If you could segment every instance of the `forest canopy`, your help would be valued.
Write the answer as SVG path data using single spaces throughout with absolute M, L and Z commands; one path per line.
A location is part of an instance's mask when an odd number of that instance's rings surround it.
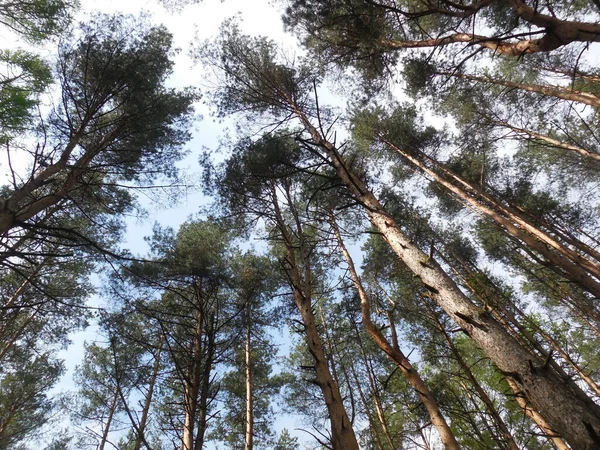
M 0 22 L 30 47 L 0 50 L 0 138 L 4 149 L 0 207 L 0 449 L 217 449 L 475 449 L 591 450 L 600 448 L 600 195 L 600 74 L 596 62 L 600 46 L 600 4 L 596 1 L 450 0 L 277 0 L 282 26 L 300 46 L 293 52 L 271 37 L 248 34 L 239 18 L 225 18 L 216 37 L 186 43 L 200 81 L 194 86 L 173 87 L 178 55 L 173 32 L 144 15 L 95 14 L 78 23 L 75 2 L 36 0 L 0 6 Z M 126 249 L 126 230 L 133 216 L 144 222 L 144 207 L 156 207 L 160 190 L 182 195 L 182 187 L 201 190 L 208 202 L 176 227 L 155 223 L 144 248 Z M 210 127 L 194 111 L 205 107 L 229 128 L 213 149 L 198 144 Z M 60 357 L 75 333 L 93 329 L 72 375 Z M 162 2 L 174 15 L 209 10 L 210 0 Z M 190 155 L 199 161 L 202 175 L 185 173 L 179 163 Z M 54 388 L 64 377 L 72 377 L 73 390 L 58 394 Z M 39 48 L 55 42 L 55 57 L 44 58 Z

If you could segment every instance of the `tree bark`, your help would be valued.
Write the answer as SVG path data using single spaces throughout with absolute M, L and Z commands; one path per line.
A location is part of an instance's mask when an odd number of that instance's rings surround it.
M 202 366 L 202 371 L 200 392 L 200 396 L 197 407 L 198 409 L 198 418 L 196 426 L 196 437 L 194 450 L 202 450 L 204 446 L 205 436 L 209 418 L 208 414 L 209 400 L 211 396 L 210 389 L 212 368 L 215 361 L 216 347 L 216 320 L 214 312 L 211 312 L 209 319 L 209 325 L 206 334 L 205 357 Z
M 569 143 L 564 142 L 546 135 L 541 134 L 528 129 L 517 127 L 503 120 L 493 119 L 488 117 L 487 119 L 494 124 L 504 128 L 508 128 L 516 133 L 516 134 L 529 136 L 529 137 L 548 144 L 553 147 L 562 149 L 579 154 L 585 158 L 589 158 L 600 162 L 600 154 Z
M 361 302 L 361 309 L 363 325 L 372 339 L 394 362 L 417 394 L 427 411 L 433 424 L 438 432 L 445 448 L 451 450 L 460 450 L 460 447 L 453 433 L 445 419 L 439 407 L 435 398 L 424 381 L 405 355 L 399 349 L 392 346 L 378 328 L 370 319 L 370 302 L 357 273 L 352 259 L 343 241 L 338 227 L 332 214 L 330 214 L 330 222 L 342 253 L 346 261 L 352 280 Z
M 117 405 L 119 396 L 119 389 L 115 387 L 115 392 L 112 398 L 109 406 L 109 410 L 107 420 L 102 432 L 101 440 L 98 447 L 98 450 L 104 450 L 106 443 L 108 439 L 108 436 Z
M 199 387 L 202 371 L 202 339 L 204 323 L 204 316 L 201 303 L 196 312 L 196 322 L 193 336 L 190 345 L 191 355 L 191 362 L 184 381 L 184 420 L 182 434 L 182 450 L 195 450 L 194 445 L 194 430 L 196 423 L 196 415 L 198 411 L 198 401 Z
M 531 408 L 522 392 L 520 392 L 516 384 L 510 379 L 506 378 L 507 382 L 515 394 L 515 399 L 526 415 L 531 418 L 534 423 L 539 427 L 543 434 L 551 440 L 558 450 L 571 450 L 571 449 L 560 436 L 556 433 L 539 413 Z M 593 450 L 594 446 L 589 449 Z
M 253 383 L 251 363 L 252 363 L 251 352 L 251 330 L 250 321 L 248 320 L 246 332 L 245 353 L 246 397 L 245 433 L 245 450 L 252 450 L 253 448 L 254 423 L 253 412 Z
M 378 450 L 386 450 L 382 442 L 379 429 L 375 420 L 373 416 L 372 410 L 366 395 L 363 390 L 361 386 L 361 382 L 354 366 L 351 366 L 350 369 L 354 379 L 359 396 L 363 405 L 364 410 L 368 420 L 369 426 L 369 431 L 373 437 L 375 445 Z
M 333 450 L 358 450 L 359 446 L 348 416 L 337 384 L 331 375 L 313 311 L 312 299 L 311 274 L 308 252 L 302 242 L 297 246 L 293 241 L 280 209 L 275 187 L 271 186 L 271 198 L 274 208 L 276 225 L 281 233 L 287 249 L 287 256 L 285 267 L 293 292 L 294 300 L 299 311 L 304 325 L 308 348 L 314 360 L 315 382 L 319 387 L 323 395 L 328 412 L 331 426 L 331 442 Z M 303 281 L 296 258 L 297 247 L 303 254 L 304 272 L 305 276 Z M 299 236 L 303 235 L 301 224 L 296 220 L 297 231 Z
M 147 443 L 145 436 L 145 431 L 148 420 L 150 408 L 152 403 L 154 391 L 160 368 L 161 355 L 163 344 L 163 336 L 161 335 L 154 363 L 151 377 L 149 382 L 147 394 L 146 394 L 139 424 L 137 428 L 136 439 L 134 445 L 134 450 L 140 450 L 142 443 L 145 443 L 148 450 L 152 450 Z
M 380 394 L 374 374 L 374 372 L 369 360 L 357 326 L 356 328 L 356 333 L 360 348 L 363 361 L 369 382 L 378 418 L 381 427 L 387 443 L 390 450 L 394 450 L 395 446 L 393 442 L 383 407 Z
M 430 315 L 434 320 L 438 328 L 443 335 L 451 351 L 465 374 L 481 400 L 485 404 L 488 411 L 496 423 L 506 441 L 505 444 L 508 449 L 513 450 L 519 450 L 519 449 L 508 427 L 497 410 L 493 402 L 473 374 L 469 366 L 464 360 L 462 356 L 443 326 L 435 312 L 430 311 Z
M 574 101 L 579 103 L 586 104 L 598 108 L 600 107 L 600 97 L 591 93 L 580 91 L 575 91 L 569 88 L 557 86 L 543 85 L 523 83 L 488 77 L 484 77 L 454 72 L 437 72 L 436 75 L 445 76 L 450 76 L 456 78 L 508 87 L 539 94 L 546 96 L 558 98 L 569 101 Z
M 437 182 L 454 194 L 464 203 L 468 204 L 483 215 L 487 216 L 498 224 L 508 233 L 524 243 L 533 250 L 545 257 L 553 266 L 562 268 L 565 277 L 577 284 L 600 299 L 600 282 L 590 276 L 590 274 L 600 280 L 600 266 L 582 255 L 563 245 L 516 213 L 481 191 L 471 184 L 445 169 L 438 163 L 434 162 L 436 166 L 466 187 L 468 192 L 448 181 L 417 158 L 408 153 L 381 136 L 380 140 L 400 154 L 415 166 L 430 176 Z

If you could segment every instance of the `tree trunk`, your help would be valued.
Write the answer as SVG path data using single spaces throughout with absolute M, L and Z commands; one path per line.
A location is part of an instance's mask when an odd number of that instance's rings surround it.
M 550 346 L 574 371 L 599 397 L 600 395 L 600 387 L 590 376 L 586 374 L 564 349 L 560 345 L 557 341 L 538 325 L 535 321 L 530 319 L 524 312 L 517 308 L 517 312 L 518 312 L 533 329 L 536 332 L 546 340 Z
M 522 392 L 520 392 L 516 384 L 510 379 L 506 377 L 506 380 L 515 394 L 515 399 L 526 415 L 531 418 L 534 423 L 539 427 L 543 434 L 551 440 L 558 450 L 571 450 L 570 448 L 560 436 L 556 433 L 539 413 L 531 408 L 524 396 Z M 589 450 L 593 450 L 595 447 L 591 446 Z
M 98 447 L 98 450 L 104 450 L 106 443 L 108 439 L 108 436 L 117 405 L 119 396 L 119 389 L 115 387 L 115 392 L 111 400 L 109 407 L 108 415 L 106 423 L 102 432 L 101 440 Z
M 303 252 L 304 272 L 305 276 L 303 281 L 296 259 L 296 253 L 298 246 L 293 242 L 287 225 L 283 218 L 280 208 L 275 187 L 271 186 L 271 200 L 274 207 L 276 224 L 283 237 L 284 242 L 287 248 L 287 258 L 285 262 L 286 271 L 290 279 L 294 300 L 299 311 L 305 328 L 305 332 L 308 348 L 314 360 L 315 378 L 315 384 L 318 385 L 323 395 L 328 412 L 331 426 L 331 442 L 333 450 L 358 450 L 359 446 L 344 406 L 342 398 L 337 384 L 331 375 L 313 311 L 312 298 L 311 273 L 307 249 L 300 242 L 299 251 Z M 300 223 L 296 221 L 298 235 L 302 237 L 302 229 Z M 287 196 L 291 198 L 288 191 Z
M 363 361 L 368 378 L 370 387 L 372 392 L 373 402 L 374 402 L 379 422 L 390 450 L 394 450 L 396 448 L 393 442 L 383 407 L 380 394 L 370 361 L 368 359 L 367 354 L 362 341 L 358 327 L 356 327 L 356 333 L 360 348 Z
M 371 406 L 361 386 L 361 382 L 353 365 L 350 369 L 354 379 L 359 396 L 363 405 L 364 410 L 368 420 L 369 426 L 369 431 L 373 437 L 375 445 L 378 450 L 385 450 L 385 447 L 383 445 L 379 429 L 375 420 L 372 413 Z
M 197 429 L 194 450 L 202 450 L 204 446 L 205 437 L 208 421 L 208 408 L 211 395 L 210 391 L 211 375 L 215 357 L 216 350 L 216 319 L 213 311 L 209 318 L 209 327 L 206 333 L 206 339 L 204 364 L 201 365 L 202 371 L 200 393 L 200 397 L 197 405 L 198 411 Z
M 245 428 L 245 450 L 252 450 L 253 448 L 254 421 L 253 414 L 253 383 L 251 365 L 252 361 L 251 356 L 251 329 L 250 322 L 248 319 L 246 334 L 245 351 L 246 395 L 246 405 Z
M 143 442 L 147 446 L 148 450 L 152 450 L 147 443 L 145 436 L 145 431 L 153 398 L 153 395 L 160 367 L 161 354 L 163 345 L 163 336 L 161 335 L 154 363 L 151 377 L 149 382 L 148 389 L 145 399 L 141 417 L 140 420 L 137 431 L 133 450 L 140 450 Z
M 432 311 L 430 311 L 430 315 L 434 320 L 438 328 L 443 335 L 451 351 L 465 374 L 471 383 L 481 400 L 485 404 L 488 411 L 496 423 L 506 441 L 505 444 L 507 449 L 514 450 L 519 450 L 519 449 L 508 427 L 497 410 L 492 401 L 473 374 L 469 366 L 464 360 L 436 314 Z
M 460 447 L 452 431 L 446 421 L 432 393 L 417 371 L 399 348 L 394 348 L 387 340 L 376 325 L 371 321 L 369 300 L 356 271 L 353 261 L 343 241 L 333 215 L 330 213 L 330 222 L 342 253 L 346 260 L 353 283 L 360 297 L 363 324 L 372 339 L 396 364 L 404 376 L 413 388 L 429 414 L 432 423 L 438 432 L 446 449 L 453 450 L 460 450 Z
M 526 135 L 530 137 L 546 143 L 553 147 L 570 151 L 578 154 L 583 157 L 593 159 L 600 162 L 600 154 L 580 147 L 575 145 L 563 142 L 549 136 L 526 129 L 517 127 L 505 121 L 501 121 L 496 119 L 492 119 L 489 117 L 485 118 L 496 125 L 510 129 L 516 133 L 522 135 Z
M 202 339 L 204 323 L 204 315 L 202 309 L 201 300 L 199 300 L 195 327 L 190 348 L 191 363 L 184 379 L 184 420 L 182 434 L 182 450 L 195 450 L 194 445 L 194 431 L 196 419 L 196 415 L 198 411 L 198 399 L 199 387 L 202 370 Z
M 533 250 L 544 256 L 554 267 L 560 267 L 564 272 L 563 276 L 600 298 L 600 282 L 589 276 L 591 274 L 600 280 L 600 266 L 557 241 L 497 201 L 482 192 L 474 186 L 444 168 L 438 163 L 429 158 L 436 166 L 468 189 L 470 193 L 449 182 L 414 156 L 396 146 L 385 138 L 381 138 L 382 141 L 455 195 L 463 202 L 471 206 L 478 212 L 490 218 L 500 225 L 506 232 L 523 242 Z
M 591 93 L 579 91 L 575 91 L 569 88 L 557 86 L 542 85 L 522 83 L 504 80 L 488 77 L 483 77 L 455 72 L 439 72 L 435 75 L 447 76 L 479 82 L 494 84 L 511 88 L 514 88 L 547 96 L 558 98 L 569 101 L 573 101 L 600 108 L 600 97 Z

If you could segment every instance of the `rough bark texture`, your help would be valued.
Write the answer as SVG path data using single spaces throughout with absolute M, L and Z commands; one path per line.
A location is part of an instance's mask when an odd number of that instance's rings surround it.
M 551 440 L 558 450 L 571 450 L 569 446 L 565 442 L 550 426 L 539 413 L 533 410 L 516 385 L 511 379 L 507 378 L 507 382 L 515 394 L 515 399 L 526 415 L 531 418 L 534 423 L 539 427 L 543 434 L 547 436 Z
M 320 388 L 328 411 L 331 427 L 331 444 L 333 450 L 358 450 L 359 446 L 350 421 L 344 406 L 338 386 L 330 372 L 322 341 L 320 337 L 316 320 L 313 311 L 310 267 L 307 250 L 300 242 L 299 249 L 304 253 L 303 257 L 305 279 L 302 278 L 296 256 L 298 249 L 291 237 L 286 223 L 283 218 L 279 205 L 275 188 L 272 187 L 272 200 L 275 212 L 277 226 L 282 234 L 287 250 L 286 270 L 292 287 L 294 300 L 299 311 L 304 325 L 307 344 L 314 361 L 315 384 Z M 302 236 L 302 230 L 298 229 L 298 234 Z
M 408 48 L 439 47 L 458 43 L 462 43 L 479 46 L 507 56 L 521 56 L 534 53 L 550 52 L 573 42 L 600 42 L 600 25 L 596 23 L 564 20 L 557 17 L 539 13 L 537 9 L 530 6 L 521 0 L 506 0 L 520 19 L 528 24 L 538 27 L 537 34 L 542 34 L 541 38 L 531 39 L 510 40 L 505 36 L 486 36 L 468 33 L 452 33 L 442 37 L 429 39 L 407 41 L 387 39 L 380 40 L 380 46 L 386 49 L 393 50 Z M 423 12 L 410 13 L 394 7 L 386 8 L 395 14 L 409 19 L 430 15 L 435 15 L 468 18 L 494 2 L 484 0 L 469 6 L 451 2 L 444 2 L 444 8 L 427 7 Z
M 585 401 L 545 366 L 543 361 L 521 345 L 486 311 L 479 308 L 470 301 L 438 264 L 411 242 L 362 180 L 349 170 L 344 160 L 334 145 L 323 137 L 294 102 L 289 102 L 290 108 L 296 115 L 312 138 L 315 145 L 322 150 L 339 177 L 365 211 L 371 222 L 381 233 L 396 254 L 430 291 L 433 299 L 474 341 L 500 370 L 517 385 L 530 401 L 532 408 L 539 412 L 548 423 L 576 449 L 591 450 L 600 444 L 600 407 L 590 400 Z
M 400 349 L 390 344 L 380 330 L 370 319 L 370 302 L 356 271 L 352 258 L 344 244 L 341 235 L 332 215 L 331 224 L 342 252 L 347 263 L 353 283 L 360 297 L 363 325 L 372 339 L 395 363 L 414 390 L 425 407 L 433 424 L 438 432 L 445 448 L 451 450 L 460 450 L 460 447 L 441 411 L 434 396 L 420 375 Z

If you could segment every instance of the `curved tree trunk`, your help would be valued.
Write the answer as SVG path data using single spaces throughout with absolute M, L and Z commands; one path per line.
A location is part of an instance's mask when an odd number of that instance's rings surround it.
M 342 253 L 347 263 L 353 283 L 360 297 L 363 324 L 372 339 L 396 364 L 404 376 L 411 385 L 428 412 L 432 423 L 438 432 L 446 449 L 453 450 L 460 450 L 460 447 L 453 433 L 445 419 L 434 396 L 420 375 L 400 349 L 395 346 L 390 345 L 386 338 L 371 320 L 369 300 L 356 271 L 352 258 L 345 246 L 334 218 L 330 214 L 330 222 Z

